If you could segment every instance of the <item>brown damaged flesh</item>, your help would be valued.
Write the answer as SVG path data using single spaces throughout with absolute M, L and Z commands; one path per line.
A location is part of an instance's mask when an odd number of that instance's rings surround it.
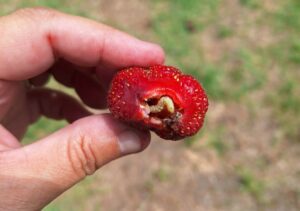
M 163 96 L 159 98 L 158 97 L 154 97 L 147 100 L 143 103 L 141 107 L 143 111 L 145 119 L 149 119 L 150 123 L 154 126 L 158 126 L 153 129 L 158 132 L 160 131 L 157 131 L 157 127 L 162 128 L 170 133 L 174 133 L 176 130 L 176 124 L 178 121 L 182 116 L 182 111 L 174 102 L 171 97 L 167 96 Z

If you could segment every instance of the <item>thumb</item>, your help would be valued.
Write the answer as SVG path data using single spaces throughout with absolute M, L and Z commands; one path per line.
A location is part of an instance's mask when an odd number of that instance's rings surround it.
M 110 161 L 128 154 L 139 152 L 146 148 L 150 141 L 149 132 L 143 132 L 135 130 L 115 120 L 109 115 L 104 115 L 92 116 L 81 119 L 49 136 L 33 144 L 0 154 L 0 177 L 2 182 L 0 182 L 0 189 L 5 190 L 5 185 L 11 187 L 12 182 L 16 193 L 12 196 L 15 205 L 15 199 L 22 200 L 22 204 L 30 206 L 31 210 L 41 209 L 60 194 L 88 175 L 92 174 L 99 168 Z M 6 191 L 1 191 L 0 198 L 6 198 L 4 204 L 10 201 Z M 24 210 L 29 209 L 25 205 Z

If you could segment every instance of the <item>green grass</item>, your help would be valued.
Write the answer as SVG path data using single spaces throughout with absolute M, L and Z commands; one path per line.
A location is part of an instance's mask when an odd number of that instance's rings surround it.
M 300 91 L 299 82 L 299 78 L 292 78 L 285 76 L 281 76 L 284 80 L 281 84 L 276 91 L 270 94 L 267 100 L 269 105 L 272 105 L 274 109 L 274 113 L 276 117 L 275 120 L 280 125 L 283 132 L 288 139 L 298 141 L 300 140 L 296 137 L 300 137 L 300 133 L 299 129 L 300 121 L 299 117 L 300 115 L 300 101 L 299 97 Z
M 153 172 L 153 178 L 160 182 L 164 182 L 168 181 L 171 177 L 172 176 L 171 173 L 170 168 L 167 166 L 161 165 L 163 166 L 161 166 Z
M 50 0 L 52 1 L 46 0 L 28 0 L 24 1 L 21 1 L 20 6 L 21 7 L 30 7 L 37 6 L 48 7 L 56 9 L 65 9 L 67 5 L 68 0 Z
M 300 65 L 300 40 L 298 39 L 294 39 L 296 40 L 292 40 L 292 41 L 288 47 L 287 56 L 287 61 L 297 65 Z
M 256 9 L 260 7 L 260 1 L 258 0 L 239 0 L 240 4 L 244 6 L 252 9 Z
M 238 168 L 237 172 L 239 180 L 241 186 L 241 190 L 250 194 L 256 199 L 259 201 L 261 201 L 265 188 L 265 183 L 257 177 L 248 169 L 244 167 L 240 168 Z
M 282 7 L 280 7 L 280 10 L 275 13 L 273 19 L 274 22 L 275 20 L 274 26 L 279 28 L 280 29 L 284 29 L 289 31 L 290 32 L 300 32 L 300 12 L 299 14 L 300 8 L 300 2 L 297 0 L 285 0 L 284 3 Z
M 216 152 L 219 156 L 223 156 L 228 150 L 228 146 L 226 142 L 227 141 L 229 141 L 224 138 L 224 128 L 222 127 L 223 128 L 218 128 L 215 133 L 211 133 L 211 134 L 207 143 L 205 144 L 209 147 L 216 151 Z
M 108 190 L 103 189 L 103 188 L 98 186 L 94 186 L 94 178 L 92 177 L 88 177 L 72 188 L 72 190 L 68 191 L 65 193 L 63 198 L 59 198 L 57 199 L 52 203 L 47 206 L 44 210 L 47 211 L 53 211 L 74 210 L 86 210 L 87 205 L 89 204 L 85 203 L 87 199 L 95 197 L 100 199 L 101 195 L 105 194 Z M 101 203 L 98 199 L 96 204 L 94 201 L 94 210 L 101 211 Z
M 30 126 L 27 132 L 25 138 L 24 136 L 23 142 L 24 144 L 28 144 L 33 142 L 53 132 L 54 132 L 63 127 L 67 124 L 67 122 L 62 120 L 63 121 L 57 121 L 45 118 L 46 117 L 42 117 L 34 124 Z
M 263 64 L 261 64 L 261 57 L 255 54 L 257 52 L 252 52 L 246 49 L 242 49 L 236 53 L 235 58 L 239 65 L 235 68 L 229 71 L 229 75 L 230 82 L 228 83 L 229 87 L 227 88 L 229 93 L 228 97 L 232 97 L 232 99 L 239 99 L 242 97 L 247 97 L 246 93 L 248 94 L 261 88 L 266 80 L 265 71 L 261 68 L 263 68 Z
M 278 75 L 280 81 L 272 92 L 268 94 L 265 100 L 267 105 L 271 107 L 275 116 L 274 121 L 278 124 L 285 136 L 289 140 L 299 140 L 300 134 L 299 128 L 300 120 L 300 114 L 299 110 L 300 102 L 299 98 L 300 92 L 299 82 L 300 78 L 299 70 L 300 66 L 300 2 L 296 0 L 286 0 L 279 9 L 279 10 L 271 14 L 271 18 L 268 19 L 268 24 L 272 26 L 274 34 L 281 32 L 281 37 L 277 42 L 265 49 L 264 59 L 274 63 L 279 68 Z
M 14 7 L 9 7 L 5 8 L 5 5 L 7 5 L 7 1 L 5 0 L 0 0 L 0 7 L 3 3 L 5 9 L 4 10 L 0 10 L 0 15 L 3 15 L 13 11 L 20 8 L 33 7 L 46 7 L 56 9 L 65 12 L 82 16 L 89 17 L 89 13 L 83 9 L 81 9 L 84 2 L 77 0 L 67 1 L 69 0 L 23 0 L 15 1 L 15 3 Z
M 183 61 L 184 60 L 192 61 L 190 59 L 196 56 L 200 56 L 196 49 L 191 47 L 193 44 L 193 35 L 197 32 L 201 31 L 211 22 L 216 19 L 216 14 L 219 4 L 218 0 L 177 0 L 173 1 L 156 1 L 156 9 L 163 3 L 165 10 L 158 10 L 153 19 L 153 28 L 157 37 L 159 38 L 160 42 L 168 53 L 168 58 L 177 65 L 183 67 L 184 71 L 186 66 Z M 165 11 L 172 11 L 168 12 Z
M 224 38 L 232 37 L 234 34 L 234 30 L 232 28 L 225 25 L 220 25 L 217 30 L 217 37 L 221 39 L 226 39 Z
M 197 64 L 199 65 L 193 64 L 187 64 L 183 70 L 184 70 L 199 80 L 206 91 L 208 95 L 209 99 L 224 99 L 225 93 L 224 81 L 225 77 L 223 69 L 221 69 L 221 67 L 211 64 L 204 65 Z

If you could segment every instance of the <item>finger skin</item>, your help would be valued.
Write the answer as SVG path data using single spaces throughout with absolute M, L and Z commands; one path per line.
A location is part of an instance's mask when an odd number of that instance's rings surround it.
M 21 145 L 15 137 L 10 133 L 1 125 L 0 126 L 0 152 L 6 150 L 13 148 L 17 148 L 21 147 Z
M 1 36 L 0 43 L 0 78 L 8 80 L 23 80 L 31 78 L 44 72 L 59 58 L 63 58 L 77 65 L 89 67 L 101 66 L 101 65 L 113 67 L 113 69 L 135 65 L 140 66 L 147 66 L 164 62 L 164 51 L 157 45 L 139 40 L 129 35 L 99 23 L 80 17 L 64 14 L 53 10 L 41 8 L 35 8 L 33 9 L 23 9 L 4 17 L 0 18 L 0 32 Z
M 120 147 L 120 142 L 125 141 L 120 138 L 124 132 L 129 131 L 135 133 L 139 140 L 140 144 L 139 148 L 129 153 L 139 152 L 146 148 L 150 140 L 149 132 L 136 131 L 116 121 L 109 115 L 99 115 L 97 116 L 92 116 L 81 119 L 49 136 L 43 139 L 25 147 L 0 153 L 0 208 L 12 208 L 19 207 L 15 210 L 40 210 L 56 197 L 88 175 L 94 173 L 98 168 L 115 159 L 128 154 L 123 152 Z M 14 191 L 9 191 L 12 186 Z
M 40 210 L 63 192 L 110 161 L 128 154 L 138 152 L 146 148 L 150 141 L 149 132 L 141 132 L 122 124 L 108 115 L 95 115 L 79 119 L 66 127 L 34 143 L 24 147 L 14 146 L 6 143 L 7 148 L 0 152 L 0 210 Z M 100 78 L 103 71 L 114 71 L 127 66 L 146 66 L 163 63 L 164 59 L 163 50 L 157 45 L 141 41 L 124 33 L 90 20 L 65 14 L 52 10 L 40 8 L 24 9 L 0 18 L 0 81 L 6 90 L 10 86 L 3 81 L 14 83 L 38 76 L 47 71 L 60 57 L 76 65 L 83 67 L 111 67 L 97 72 Z M 41 109 L 40 113 L 53 118 L 67 118 L 71 122 L 80 117 L 73 118 L 71 110 L 76 103 L 63 95 L 54 96 L 48 93 L 42 92 L 36 94 L 36 104 L 37 109 Z M 7 129 L 3 128 L 5 134 Z

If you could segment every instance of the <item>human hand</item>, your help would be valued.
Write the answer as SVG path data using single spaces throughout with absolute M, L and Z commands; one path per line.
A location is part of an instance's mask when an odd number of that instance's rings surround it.
M 142 151 L 149 144 L 150 138 L 149 133 L 138 131 L 113 119 L 109 114 L 97 115 L 92 115 L 79 103 L 72 97 L 64 93 L 48 89 L 43 86 L 51 74 L 59 82 L 74 89 L 83 102 L 90 107 L 100 109 L 105 107 L 105 97 L 109 82 L 115 71 L 123 67 L 132 66 L 145 66 L 164 63 L 164 53 L 159 46 L 138 40 L 128 35 L 106 26 L 87 19 L 68 15 L 52 10 L 36 8 L 38 9 L 24 9 L 0 18 L 0 122 L 0 210 L 37 210 L 41 209 L 54 199 L 86 176 L 92 174 L 99 168 L 110 161 L 128 154 Z M 73 123 L 62 129 L 30 145 L 22 147 L 19 141 L 24 134 L 28 125 L 35 122 L 42 115 L 55 119 L 65 119 Z

